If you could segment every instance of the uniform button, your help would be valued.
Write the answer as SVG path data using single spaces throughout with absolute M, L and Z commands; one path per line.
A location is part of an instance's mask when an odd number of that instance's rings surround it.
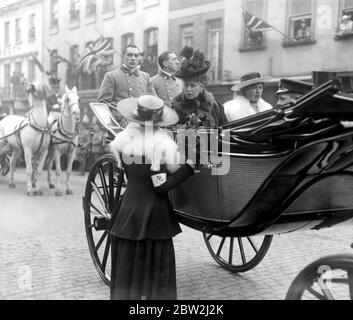
M 141 79 L 139 82 L 141 85 L 143 83 Z
M 167 84 L 166 82 L 166 86 L 169 86 L 168 82 Z
M 133 89 L 131 88 L 129 88 L 129 91 L 133 91 Z

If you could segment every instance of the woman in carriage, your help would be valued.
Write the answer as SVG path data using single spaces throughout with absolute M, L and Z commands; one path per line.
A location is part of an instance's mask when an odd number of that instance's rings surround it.
M 208 79 L 207 73 L 211 66 L 210 62 L 206 60 L 204 54 L 198 50 L 194 50 L 190 47 L 186 47 L 182 51 L 181 55 L 185 57 L 182 62 L 180 71 L 176 73 L 176 77 L 181 78 L 184 82 L 184 89 L 182 93 L 175 97 L 172 103 L 172 108 L 178 113 L 179 119 L 179 124 L 185 124 L 189 127 L 197 127 L 201 126 L 206 127 L 219 127 L 227 122 L 224 110 L 223 105 L 217 102 L 213 94 L 206 90 Z

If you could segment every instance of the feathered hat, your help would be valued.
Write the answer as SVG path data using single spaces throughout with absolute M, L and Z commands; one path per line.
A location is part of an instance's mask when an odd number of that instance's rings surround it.
M 204 74 L 210 69 L 211 65 L 210 61 L 205 60 L 205 55 L 199 50 L 195 50 L 191 47 L 188 46 L 183 48 L 180 54 L 182 61 L 180 70 L 175 75 L 176 77 L 184 79 L 191 78 Z

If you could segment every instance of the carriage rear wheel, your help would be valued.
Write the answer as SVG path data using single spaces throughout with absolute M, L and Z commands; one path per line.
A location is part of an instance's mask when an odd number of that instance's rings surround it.
M 0 155 L 0 173 L 2 176 L 6 176 L 9 172 L 10 168 L 10 155 L 8 153 L 4 153 L 6 154 Z
M 117 214 L 125 188 L 124 173 L 118 166 L 114 156 L 109 154 L 103 156 L 96 161 L 90 171 L 86 185 L 85 194 L 83 200 L 84 217 L 86 234 L 90 253 L 95 267 L 105 284 L 110 285 L 111 259 L 110 260 L 111 238 L 109 232 L 112 225 Z
M 214 260 L 225 269 L 235 273 L 238 272 L 246 272 L 254 268 L 262 261 L 270 247 L 273 237 L 274 236 L 260 236 L 239 238 L 233 237 L 222 237 L 203 232 L 205 242 L 210 253 Z
M 286 300 L 353 300 L 353 255 L 334 255 L 319 259 L 310 264 L 300 272 L 292 283 L 286 295 Z

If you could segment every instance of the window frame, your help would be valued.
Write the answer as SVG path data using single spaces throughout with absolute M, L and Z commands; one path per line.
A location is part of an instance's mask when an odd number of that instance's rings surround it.
M 22 18 L 16 18 L 15 21 L 15 43 L 17 44 L 21 44 L 22 42 Z
M 179 26 L 180 30 L 180 47 L 182 48 L 186 46 L 190 46 L 192 47 L 194 46 L 195 36 L 195 31 L 194 27 L 195 27 L 194 23 L 188 23 Z M 185 41 L 186 38 L 191 36 L 192 38 L 192 43 L 190 44 Z M 185 30 L 189 29 L 188 28 L 192 29 L 192 33 L 189 34 L 185 36 Z
M 132 36 L 132 40 L 131 44 L 135 44 L 135 34 L 133 32 L 130 32 L 126 33 L 122 35 L 121 36 L 121 52 L 122 54 L 125 49 L 130 43 L 125 42 L 125 39 L 128 39 L 129 36 Z
M 70 22 L 80 21 L 80 0 L 71 0 L 70 7 L 69 16 L 70 14 Z M 78 4 L 78 9 L 75 9 L 75 5 Z
M 316 21 L 317 15 L 316 11 L 317 5 L 317 0 L 311 0 L 311 13 L 306 13 L 294 15 L 291 14 L 292 4 L 294 0 L 287 0 L 286 17 L 286 37 L 283 41 L 283 47 L 299 46 L 306 45 L 310 45 L 316 43 Z M 308 39 L 300 40 L 295 40 L 293 31 L 293 37 L 291 34 L 291 22 L 292 17 L 296 17 L 294 21 L 299 21 L 303 19 L 311 19 L 310 29 L 310 36 Z
M 253 51 L 264 50 L 267 48 L 266 45 L 266 39 L 265 34 L 266 33 L 262 32 L 262 38 L 261 43 L 253 45 L 251 45 L 245 41 L 245 36 L 246 28 L 243 17 L 241 17 L 242 21 L 241 26 L 241 39 L 239 47 L 239 52 L 244 52 Z M 267 9 L 268 5 L 267 0 L 251 0 L 253 2 L 258 1 L 258 2 L 262 1 L 262 14 L 259 18 L 265 21 L 267 16 Z M 242 2 L 244 9 L 248 10 L 248 3 L 250 0 L 243 0 Z
M 11 22 L 9 21 L 5 21 L 4 24 L 4 45 L 5 47 L 9 47 L 11 44 L 10 34 Z
M 59 13 L 58 0 L 51 0 L 50 5 L 50 26 L 51 28 L 55 28 L 59 26 Z M 54 7 L 56 4 L 56 7 L 57 11 L 54 11 Z M 57 16 L 55 19 L 54 15 L 56 12 Z
M 102 13 L 112 12 L 115 11 L 116 5 L 115 1 L 113 0 L 102 0 Z M 107 3 L 111 5 L 107 7 L 106 5 Z
M 92 17 L 97 15 L 97 0 L 86 0 L 85 13 L 85 17 Z M 90 11 L 92 7 L 95 10 Z
M 347 9 L 348 9 L 351 15 L 353 21 L 353 5 L 352 3 L 352 7 L 345 8 L 345 1 L 347 0 L 340 0 L 339 3 L 338 9 L 337 26 L 335 37 L 335 41 L 336 40 L 353 39 L 353 29 L 352 32 L 343 33 L 345 34 L 340 33 L 340 29 L 341 19 L 345 13 L 346 15 L 347 13 Z
M 212 68 L 212 73 L 211 82 L 217 83 L 216 82 L 222 81 L 223 69 L 223 62 L 224 40 L 224 19 L 221 17 L 218 18 L 212 19 L 206 21 L 207 29 L 207 54 L 208 58 L 211 62 Z M 218 59 L 217 63 L 216 64 L 212 61 L 211 52 L 211 39 L 212 33 L 219 33 Z M 214 28 L 212 27 L 212 23 L 217 22 L 215 21 L 220 22 L 220 27 L 216 27 Z
M 31 41 L 36 39 L 36 15 L 37 14 L 33 13 L 28 16 L 28 40 Z

